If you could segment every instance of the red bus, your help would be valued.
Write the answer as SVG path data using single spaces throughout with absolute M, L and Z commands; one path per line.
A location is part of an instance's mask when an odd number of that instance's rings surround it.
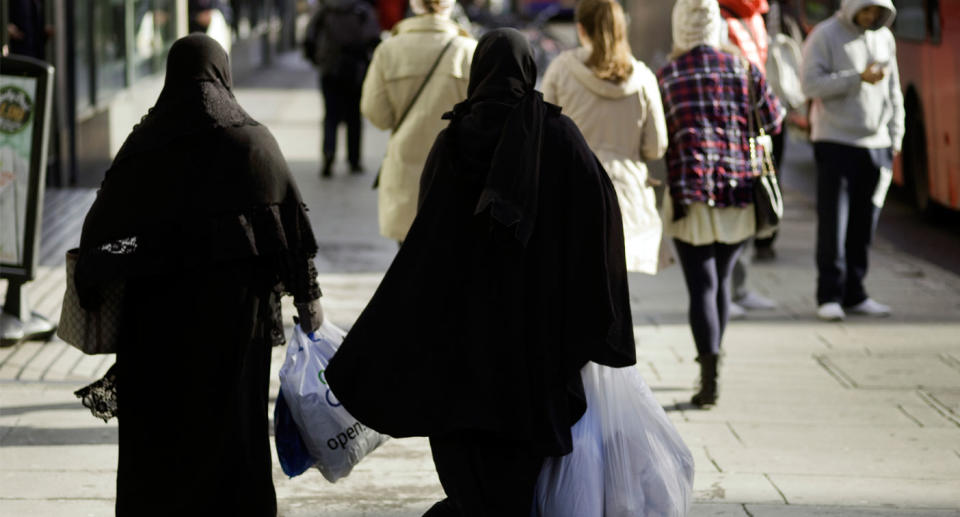
M 892 29 L 897 38 L 899 72 L 906 113 L 906 132 L 901 156 L 895 165 L 894 181 L 905 189 L 918 209 L 926 212 L 931 201 L 953 210 L 960 210 L 960 0 L 893 0 L 898 12 Z M 839 0 L 804 0 L 799 12 L 807 29 L 834 13 L 840 4 Z

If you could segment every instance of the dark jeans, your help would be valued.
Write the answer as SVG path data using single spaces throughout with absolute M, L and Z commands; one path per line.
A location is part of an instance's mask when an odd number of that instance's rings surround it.
M 684 275 L 690 300 L 688 315 L 691 328 L 699 356 L 719 354 L 722 338 L 728 318 L 730 299 L 730 281 L 734 265 L 745 246 L 745 242 L 734 244 L 714 243 L 697 247 L 674 238 L 677 253 Z
M 817 232 L 816 261 L 818 270 L 817 303 L 838 302 L 845 306 L 857 305 L 868 297 L 863 285 L 868 268 L 868 250 L 874 235 L 880 210 L 872 201 L 880 176 L 881 167 L 890 168 L 892 164 L 891 149 L 869 149 L 828 142 L 814 142 L 814 153 L 817 169 Z
M 772 136 L 773 142 L 773 161 L 777 176 L 778 181 L 782 190 L 783 184 L 783 169 L 781 166 L 785 149 L 787 125 L 783 124 L 781 132 Z M 758 238 L 754 240 L 754 248 L 771 248 L 777 236 L 777 231 L 770 236 L 765 238 Z
M 430 436 L 430 444 L 437 473 L 447 498 L 435 504 L 425 513 L 423 517 L 529 517 L 532 508 L 536 483 L 544 458 L 529 452 L 529 445 L 507 442 L 486 433 L 472 432 L 459 432 L 439 437 Z
M 321 74 L 321 87 L 324 100 L 325 117 L 323 123 L 323 151 L 324 159 L 330 162 L 334 161 L 337 145 L 337 129 L 342 122 L 347 124 L 347 138 L 348 160 L 350 164 L 356 166 L 360 166 L 361 142 L 361 134 L 362 130 L 360 104 L 362 83 L 357 83 L 353 73 L 343 76 L 337 75 Z

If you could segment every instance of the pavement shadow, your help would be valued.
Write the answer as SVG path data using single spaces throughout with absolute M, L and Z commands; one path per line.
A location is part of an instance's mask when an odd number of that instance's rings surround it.
M 672 405 L 662 407 L 665 412 L 675 412 L 696 411 L 706 411 L 711 408 L 706 407 L 696 406 L 689 402 L 678 402 Z
M 117 426 L 104 424 L 98 427 L 56 428 L 47 428 L 27 426 L 18 426 L 14 427 L 0 426 L 0 446 L 4 447 L 19 446 L 48 446 L 71 445 L 90 445 L 119 444 L 119 432 Z
M 75 402 L 48 404 L 43 404 L 19 406 L 0 406 L 0 416 L 17 416 L 33 412 L 48 411 L 75 410 L 84 408 L 79 400 Z
M 798 313 L 787 310 L 761 311 L 749 311 L 745 318 L 733 319 L 728 321 L 730 327 L 745 323 L 783 323 L 811 325 L 840 325 L 856 327 L 860 326 L 867 327 L 883 326 L 912 325 L 920 323 L 943 324 L 954 324 L 958 322 L 957 313 L 947 313 L 935 314 L 916 312 L 911 314 L 898 309 L 890 317 L 876 317 L 849 315 L 844 321 L 832 323 L 823 321 L 817 318 L 812 307 L 808 312 Z M 672 312 L 650 313 L 643 309 L 634 308 L 632 312 L 635 327 L 645 326 L 674 325 L 685 325 L 689 324 L 686 312 Z

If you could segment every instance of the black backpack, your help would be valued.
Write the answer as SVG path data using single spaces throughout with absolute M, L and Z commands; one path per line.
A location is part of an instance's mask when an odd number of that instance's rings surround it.
M 359 0 L 339 5 L 321 7 L 311 20 L 304 42 L 305 57 L 323 71 L 333 71 L 339 69 L 345 64 L 343 60 L 368 62 L 373 49 L 379 41 L 380 28 L 374 9 L 363 0 Z

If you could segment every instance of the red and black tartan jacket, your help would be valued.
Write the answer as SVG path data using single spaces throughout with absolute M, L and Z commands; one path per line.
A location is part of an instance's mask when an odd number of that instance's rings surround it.
M 778 133 L 784 113 L 761 72 L 753 64 L 747 71 L 741 58 L 702 44 L 679 56 L 660 69 L 657 74 L 665 112 L 669 139 L 666 157 L 670 193 L 675 204 L 703 202 L 716 207 L 743 206 L 752 203 L 752 178 L 755 173 L 749 159 L 748 126 L 747 114 L 750 109 L 748 79 L 753 82 L 757 98 L 756 111 L 759 123 L 768 134 Z

